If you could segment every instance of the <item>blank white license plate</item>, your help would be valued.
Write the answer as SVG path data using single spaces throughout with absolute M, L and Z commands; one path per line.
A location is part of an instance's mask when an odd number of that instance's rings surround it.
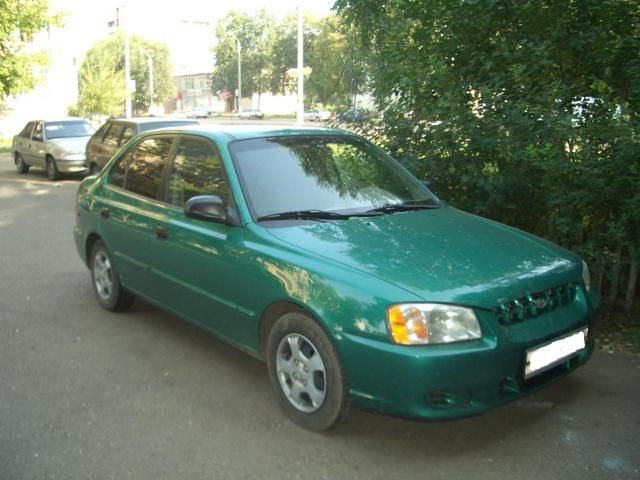
M 586 328 L 559 339 L 540 347 L 530 350 L 526 354 L 526 359 L 524 375 L 525 379 L 529 378 L 567 360 L 573 356 L 578 352 L 585 348 L 588 329 Z

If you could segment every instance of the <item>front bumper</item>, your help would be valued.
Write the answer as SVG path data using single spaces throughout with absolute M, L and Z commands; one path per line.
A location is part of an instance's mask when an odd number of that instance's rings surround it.
M 354 406 L 401 417 L 435 420 L 457 418 L 479 414 L 505 403 L 518 399 L 542 386 L 560 378 L 587 362 L 593 350 L 593 309 L 585 302 L 554 311 L 544 317 L 530 320 L 528 325 L 521 326 L 516 335 L 494 321 L 494 312 L 480 313 L 484 336 L 481 340 L 445 345 L 407 347 L 351 335 L 343 335 L 339 346 L 351 386 L 351 395 Z M 585 327 L 589 328 L 586 347 L 574 356 L 549 370 L 524 380 L 524 369 L 526 351 Z
M 79 159 L 75 157 L 71 159 L 60 159 L 56 160 L 56 166 L 59 172 L 64 173 L 85 173 L 88 171 L 85 158 L 83 157 Z

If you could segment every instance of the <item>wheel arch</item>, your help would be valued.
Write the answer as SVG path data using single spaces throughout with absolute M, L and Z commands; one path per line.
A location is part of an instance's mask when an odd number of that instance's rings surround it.
M 101 237 L 96 233 L 92 231 L 87 237 L 85 244 L 85 264 L 90 268 L 90 258 L 92 250 L 94 245 L 98 240 L 102 241 Z
M 281 300 L 273 303 L 266 308 L 262 314 L 260 319 L 259 334 L 259 358 L 266 361 L 266 350 L 269 333 L 279 318 L 288 313 L 298 313 L 309 316 L 312 319 L 323 329 L 332 343 L 334 342 L 333 337 L 324 324 L 312 310 L 307 307 L 289 300 Z

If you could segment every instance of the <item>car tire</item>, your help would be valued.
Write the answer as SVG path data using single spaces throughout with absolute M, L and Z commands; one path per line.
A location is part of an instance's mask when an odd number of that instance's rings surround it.
M 47 156 L 46 161 L 46 171 L 48 179 L 52 181 L 58 180 L 60 178 L 60 174 L 55 161 L 52 156 Z
M 93 244 L 90 257 L 90 268 L 91 272 L 92 286 L 101 307 L 109 311 L 122 311 L 128 309 L 134 302 L 135 296 L 126 290 L 121 286 L 119 276 L 113 264 L 110 253 L 103 242 L 99 240 Z
M 321 326 L 314 320 L 305 314 L 294 312 L 283 315 L 278 319 L 270 331 L 267 342 L 267 364 L 270 381 L 275 391 L 280 405 L 287 416 L 302 427 L 316 431 L 325 430 L 345 419 L 350 408 L 349 390 L 343 367 L 333 344 Z
M 15 153 L 15 165 L 17 170 L 19 174 L 24 174 L 28 173 L 30 166 L 25 163 L 22 157 L 19 153 Z

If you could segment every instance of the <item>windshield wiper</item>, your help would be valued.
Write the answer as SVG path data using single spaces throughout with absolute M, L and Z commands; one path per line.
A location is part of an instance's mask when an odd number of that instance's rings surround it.
M 257 221 L 278 220 L 290 220 L 294 219 L 307 220 L 315 220 L 319 221 L 328 220 L 342 220 L 350 218 L 350 216 L 328 211 L 310 209 L 308 210 L 304 210 L 290 211 L 271 214 L 259 217 L 256 219 Z
M 419 210 L 430 209 L 434 209 L 439 208 L 439 204 L 427 203 L 404 202 L 400 203 L 386 204 L 369 210 L 365 213 L 393 213 L 397 212 Z

